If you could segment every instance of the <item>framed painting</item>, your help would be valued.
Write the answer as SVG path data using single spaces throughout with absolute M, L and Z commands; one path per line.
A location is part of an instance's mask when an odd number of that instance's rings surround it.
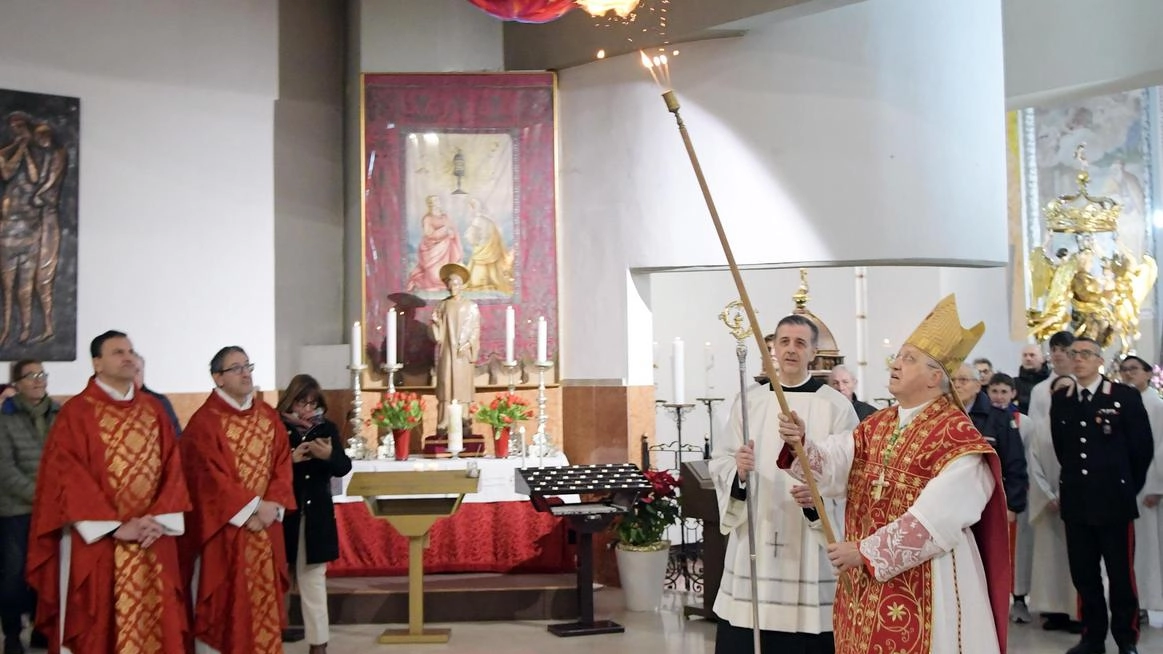
M 382 381 L 391 309 L 396 309 L 396 360 L 403 365 L 403 385 L 428 386 L 436 348 L 429 329 L 433 306 L 449 294 L 440 276 L 441 266 L 458 263 L 468 270 L 462 294 L 480 308 L 481 326 L 477 363 L 478 385 L 496 384 L 506 348 L 506 310 L 512 305 L 515 315 L 514 359 L 528 365 L 535 357 L 538 318 L 547 319 L 548 359 L 555 359 L 557 326 L 555 75 L 551 73 L 506 73 L 498 74 L 364 74 L 362 82 L 364 345 L 371 372 L 369 382 Z
M 0 360 L 38 359 L 45 361 L 71 361 L 76 359 L 77 244 L 78 219 L 80 102 L 78 98 L 0 89 L 0 243 Z

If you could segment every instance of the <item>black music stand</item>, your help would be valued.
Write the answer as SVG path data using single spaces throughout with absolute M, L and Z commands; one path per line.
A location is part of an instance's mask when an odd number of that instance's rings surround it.
M 640 495 L 652 488 L 650 482 L 636 466 L 626 463 L 519 469 L 515 481 L 516 492 L 528 495 L 536 509 L 567 518 L 568 526 L 578 534 L 577 553 L 577 583 L 579 618 L 576 622 L 548 625 L 547 630 L 557 636 L 563 637 L 625 632 L 624 626 L 609 620 L 595 621 L 593 615 L 593 550 L 592 535 L 608 527 L 618 515 L 628 512 Z M 602 501 L 571 504 L 549 502 L 549 496 L 608 493 Z

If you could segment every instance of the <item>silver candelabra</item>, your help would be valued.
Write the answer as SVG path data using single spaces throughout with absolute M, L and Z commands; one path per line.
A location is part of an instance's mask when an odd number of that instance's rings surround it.
M 545 373 L 554 366 L 553 361 L 543 361 L 534 363 L 538 370 L 538 385 L 537 404 L 538 410 L 537 421 L 538 425 L 530 446 L 530 455 L 538 457 L 538 467 L 543 467 L 545 457 L 552 456 L 553 452 L 548 435 L 545 428 L 548 420 L 548 415 L 546 409 L 547 399 L 545 381 Z
M 518 426 L 514 426 L 510 431 L 509 450 L 509 458 L 525 457 L 524 429 Z M 515 376 L 520 367 L 519 361 L 514 360 L 512 361 L 502 361 L 502 367 L 506 374 L 508 382 L 508 392 L 515 395 L 516 387 Z
M 388 393 L 396 393 L 395 379 L 396 373 L 403 369 L 403 364 L 399 363 L 389 365 L 385 363 L 382 367 L 382 371 L 386 374 L 388 389 Z
M 353 397 L 349 423 L 351 431 L 348 441 L 347 453 L 351 459 L 365 459 L 374 457 L 374 450 L 369 450 L 363 436 L 362 399 L 361 377 L 366 365 L 349 365 L 347 369 L 351 372 Z

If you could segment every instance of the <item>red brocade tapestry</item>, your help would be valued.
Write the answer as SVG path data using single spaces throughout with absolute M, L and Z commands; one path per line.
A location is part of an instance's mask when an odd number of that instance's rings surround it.
M 548 321 L 548 358 L 557 358 L 557 300 L 555 164 L 555 78 L 553 73 L 505 73 L 501 74 L 365 74 L 363 80 L 364 343 L 368 363 L 377 371 L 385 360 L 388 310 L 398 310 L 397 359 L 410 371 L 426 371 L 432 366 L 434 345 L 428 332 L 432 307 L 449 294 L 438 273 L 443 264 L 458 263 L 470 272 L 462 294 L 477 304 L 482 315 L 478 364 L 505 357 L 505 309 L 513 305 L 516 317 L 515 358 L 526 362 L 535 358 L 538 316 Z
M 430 545 L 424 552 L 424 573 L 560 573 L 574 571 L 574 548 L 568 544 L 566 529 L 562 520 L 547 513 L 537 511 L 527 502 L 499 502 L 495 503 L 464 503 L 451 518 L 437 521 L 430 532 Z M 403 576 L 407 574 L 408 556 L 408 541 L 384 520 L 373 517 L 364 503 L 339 503 L 335 507 L 341 557 L 328 565 L 328 576 Z

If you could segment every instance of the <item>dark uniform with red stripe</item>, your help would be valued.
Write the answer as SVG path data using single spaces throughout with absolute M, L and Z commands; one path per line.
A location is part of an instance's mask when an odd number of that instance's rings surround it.
M 1110 630 L 1121 651 L 1133 651 L 1138 639 L 1138 602 L 1133 573 L 1134 545 L 1133 521 L 1139 516 L 1136 497 L 1143 486 L 1153 452 L 1153 440 L 1147 414 L 1138 390 L 1102 377 L 1093 394 L 1081 387 L 1068 396 L 1063 389 L 1052 396 L 1051 417 L 1053 447 L 1061 465 L 1060 488 L 1060 514 L 1065 524 L 1070 573 L 1080 599 L 1084 630 L 1080 646 L 1071 652 L 1102 652 L 1108 628 L 1108 618 L 1100 566 L 1104 562 L 1110 581 Z

